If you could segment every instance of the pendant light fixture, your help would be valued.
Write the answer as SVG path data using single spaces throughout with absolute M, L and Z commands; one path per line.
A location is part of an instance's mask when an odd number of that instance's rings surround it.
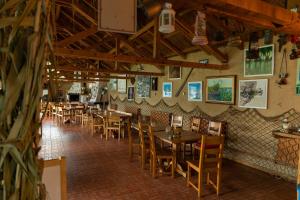
M 192 40 L 192 44 L 197 45 L 203 46 L 208 44 L 208 39 L 206 33 L 206 17 L 205 13 L 203 13 L 199 11 L 197 11 L 197 13 L 195 21 L 195 35 Z
M 164 9 L 161 12 L 159 18 L 159 32 L 164 33 L 171 33 L 175 31 L 175 16 L 176 12 L 172 9 L 172 4 L 170 3 L 165 3 Z

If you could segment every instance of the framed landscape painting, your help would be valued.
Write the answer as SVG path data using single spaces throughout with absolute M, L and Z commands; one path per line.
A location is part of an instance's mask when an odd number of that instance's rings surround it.
M 110 79 L 108 83 L 108 88 L 111 90 L 117 90 L 117 79 Z
M 125 79 L 118 79 L 118 92 L 121 93 L 126 93 L 127 91 L 127 80 Z
M 169 66 L 168 69 L 169 79 L 172 80 L 181 79 L 181 67 L 173 66 Z
M 239 107 L 249 108 L 266 109 L 267 109 L 268 87 L 268 79 L 259 79 L 257 80 L 240 80 L 239 83 L 239 98 L 238 103 Z
M 232 76 L 212 77 L 207 77 L 206 80 L 206 102 L 208 103 L 212 103 L 231 104 L 231 105 L 235 104 L 235 80 L 236 78 L 233 74 Z
M 151 85 L 151 80 L 150 76 L 137 76 L 136 87 L 137 93 L 137 97 L 142 98 L 148 98 L 150 97 Z
M 200 82 L 188 82 L 188 101 L 202 101 L 202 81 Z
M 172 82 L 164 82 L 163 85 L 163 97 L 172 97 Z
M 300 96 L 300 59 L 297 59 L 297 66 L 296 81 L 296 95 L 299 96 Z
M 248 49 L 244 49 L 244 75 L 245 77 L 264 76 L 272 76 L 274 72 L 274 45 L 272 44 L 273 45 L 268 45 L 260 47 L 259 48 L 259 58 L 257 59 L 247 59 Z
M 135 94 L 134 91 L 134 86 L 129 86 L 128 89 L 127 97 L 128 101 L 133 101 L 134 99 Z

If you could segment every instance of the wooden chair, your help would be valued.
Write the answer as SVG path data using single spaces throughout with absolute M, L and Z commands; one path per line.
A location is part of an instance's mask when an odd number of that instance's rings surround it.
M 141 165 L 142 169 L 145 169 L 145 165 L 146 163 L 147 157 L 150 153 L 150 148 L 148 139 L 146 142 L 145 137 L 145 133 L 147 132 L 148 126 L 144 124 L 140 121 L 138 122 L 139 132 L 139 146 L 141 157 Z
M 175 156 L 174 152 L 173 152 L 168 149 L 161 149 L 156 147 L 155 139 L 153 133 L 152 127 L 150 125 L 149 127 L 149 131 L 147 132 L 149 137 L 150 149 L 150 172 L 154 178 L 157 176 L 157 169 L 159 168 L 161 172 L 162 173 L 163 173 L 164 161 L 167 161 L 168 165 L 168 169 L 171 165 L 171 174 L 174 179 L 175 175 L 175 166 L 174 164 L 176 159 Z
M 65 200 L 67 200 L 67 187 L 66 166 L 66 161 L 65 157 L 60 157 L 62 158 L 51 160 L 47 160 L 43 161 L 43 169 L 42 182 L 46 185 L 47 195 L 46 199 Z
M 194 132 L 199 133 L 201 121 L 201 118 L 199 117 L 193 116 L 191 119 L 191 126 L 190 130 Z M 183 146 L 183 158 L 185 157 L 186 153 L 187 152 L 190 152 L 190 155 L 194 154 L 193 153 L 193 149 L 192 147 L 193 143 L 184 143 Z M 187 151 L 187 146 L 188 148 L 189 146 L 189 150 Z
M 222 162 L 224 143 L 224 136 L 211 136 L 203 135 L 201 141 L 200 154 L 199 161 L 187 161 L 188 166 L 187 173 L 187 186 L 189 187 L 190 185 L 198 191 L 198 197 L 202 196 L 201 195 L 202 189 L 202 184 L 204 180 L 204 174 L 206 174 L 206 183 L 213 186 L 216 191 L 218 196 L 220 194 L 221 182 L 222 166 Z M 197 183 L 195 184 L 191 179 L 191 174 L 192 170 L 196 171 L 198 175 Z M 212 175 L 216 175 L 216 183 L 211 179 Z
M 77 123 L 82 124 L 83 116 L 84 106 L 76 106 L 75 111 L 74 118 L 75 116 L 75 121 L 76 123 L 79 122 Z
M 118 134 L 118 140 L 120 140 L 121 128 L 121 120 L 119 116 L 117 116 L 111 115 L 113 116 L 108 116 L 106 120 L 105 130 L 106 140 L 108 139 L 109 135 L 112 135 L 112 131 L 116 131 Z M 123 136 L 124 138 L 124 135 Z
M 209 135 L 218 136 L 222 135 L 222 132 L 224 124 L 225 123 L 213 121 L 209 121 L 208 129 L 207 130 L 207 134 Z M 200 149 L 201 143 L 194 143 L 193 147 L 194 151 L 193 149 L 193 155 L 195 155 L 195 149 Z
M 105 122 L 104 117 L 103 117 L 99 115 L 95 115 L 91 118 L 92 122 L 92 126 L 91 124 L 92 128 L 91 126 L 92 137 L 97 131 L 98 130 L 102 130 L 103 132 L 102 131 L 103 135 L 105 131 Z M 101 133 L 101 137 L 102 139 L 102 135 Z
M 140 146 L 139 142 L 139 138 L 134 137 L 132 133 L 133 133 L 133 131 L 131 125 L 131 120 L 128 120 L 127 125 L 128 132 L 129 148 L 129 160 L 132 161 L 134 152 L 134 149 L 138 149 L 139 151 L 139 146 Z
M 56 108 L 56 112 L 55 116 L 57 117 L 55 117 L 57 124 L 61 125 L 63 122 L 63 107 L 59 106 L 57 106 Z

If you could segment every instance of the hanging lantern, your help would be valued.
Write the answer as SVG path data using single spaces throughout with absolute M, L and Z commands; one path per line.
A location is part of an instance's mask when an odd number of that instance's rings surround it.
M 197 11 L 197 15 L 195 21 L 195 35 L 193 39 L 192 40 L 192 44 L 197 45 L 203 46 L 208 44 L 208 39 L 206 33 L 206 17 L 205 13 L 203 13 L 199 11 Z
M 176 13 L 172 8 L 172 4 L 170 3 L 165 3 L 165 6 L 163 10 L 161 11 L 159 19 L 159 31 L 162 33 L 170 33 L 175 31 L 175 13 Z
M 258 59 L 259 57 L 259 47 L 258 38 L 259 40 L 258 33 L 256 32 L 254 32 L 250 34 L 249 47 L 248 52 L 246 58 L 249 59 Z

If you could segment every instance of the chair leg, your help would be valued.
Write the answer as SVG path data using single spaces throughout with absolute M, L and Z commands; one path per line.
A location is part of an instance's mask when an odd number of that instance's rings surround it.
M 156 156 L 153 156 L 153 167 L 152 172 L 153 172 L 152 176 L 155 178 L 156 178 L 157 170 L 157 160 Z
M 189 185 L 190 181 L 190 173 L 191 173 L 189 164 L 188 163 L 187 172 L 187 187 L 189 187 L 190 183 Z
M 221 169 L 218 169 L 217 174 L 217 193 L 218 197 L 219 195 L 221 191 L 220 192 L 221 188 Z
M 175 178 L 175 166 L 176 168 L 175 163 L 174 161 L 176 160 L 173 158 L 172 159 L 172 178 Z
M 202 187 L 201 188 L 202 178 L 202 174 L 200 171 L 198 174 L 198 197 L 200 198 L 201 197 L 201 193 Z

